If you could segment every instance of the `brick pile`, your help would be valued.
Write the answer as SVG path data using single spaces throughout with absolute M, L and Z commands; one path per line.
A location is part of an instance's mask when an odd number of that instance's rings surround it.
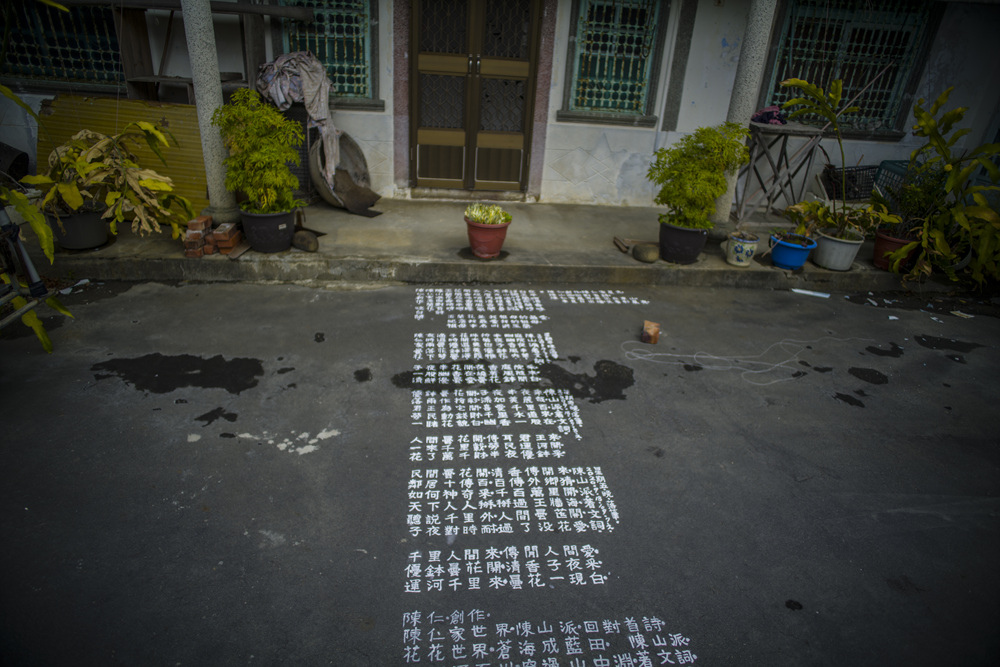
M 202 215 L 188 222 L 184 240 L 185 257 L 198 258 L 216 253 L 228 255 L 243 241 L 243 235 L 238 223 L 223 223 L 213 228 L 212 216 Z

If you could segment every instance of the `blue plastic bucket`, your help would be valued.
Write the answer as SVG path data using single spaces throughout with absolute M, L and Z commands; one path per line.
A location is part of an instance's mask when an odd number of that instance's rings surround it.
M 773 235 L 770 237 L 772 264 L 777 267 L 788 270 L 796 270 L 802 267 L 806 261 L 812 249 L 816 247 L 816 242 L 808 237 L 796 235 L 786 235 L 796 241 L 792 242 L 779 239 Z

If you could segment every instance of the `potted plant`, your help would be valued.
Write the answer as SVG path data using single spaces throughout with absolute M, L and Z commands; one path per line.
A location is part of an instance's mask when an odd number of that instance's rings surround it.
M 22 181 L 40 189 L 42 194 L 35 203 L 44 212 L 59 245 L 68 249 L 96 248 L 106 242 L 108 233 L 117 234 L 119 223 L 130 223 L 133 232 L 143 235 L 161 231 L 161 224 L 170 224 L 173 238 L 180 238 L 182 222 L 194 216 L 188 199 L 174 193 L 171 179 L 141 165 L 134 149 L 144 141 L 165 165 L 161 148 L 170 146 L 168 131 L 153 123 L 140 121 L 130 123 L 117 135 L 108 135 L 83 129 L 49 154 L 47 172 L 24 177 Z
M 856 105 L 838 110 L 842 97 L 843 81 L 838 79 L 831 82 L 828 91 L 806 81 L 792 78 L 781 82 L 782 86 L 797 89 L 803 95 L 783 103 L 783 108 L 799 107 L 789 114 L 789 120 L 807 114 L 823 117 L 834 132 L 841 157 L 840 188 L 841 200 L 814 201 L 800 202 L 786 209 L 786 214 L 797 223 L 796 234 L 815 238 L 816 250 L 812 261 L 824 268 L 843 271 L 850 269 L 864 240 L 880 224 L 891 224 L 898 221 L 898 217 L 890 215 L 882 205 L 872 204 L 857 207 L 847 205 L 848 192 L 846 162 L 839 120 L 840 115 L 857 111 Z
M 230 102 L 216 109 L 211 123 L 218 127 L 230 154 L 224 162 L 227 168 L 225 186 L 243 199 L 240 203 L 243 228 L 251 247 L 260 252 L 270 253 L 284 251 L 291 247 L 295 230 L 294 211 L 305 202 L 295 199 L 294 194 L 300 183 L 289 167 L 289 162 L 298 166 L 300 159 L 298 149 L 304 139 L 301 124 L 285 117 L 273 106 L 265 102 L 255 90 L 243 88 L 234 93 Z
M 916 256 L 916 245 L 911 245 L 907 252 L 895 261 L 890 261 L 890 255 L 918 239 L 918 233 L 928 216 L 932 214 L 944 192 L 946 173 L 939 169 L 932 169 L 918 175 L 905 166 L 883 162 L 881 169 L 891 169 L 893 181 L 882 190 L 877 187 L 872 195 L 872 202 L 881 204 L 901 219 L 898 223 L 890 226 L 881 225 L 876 229 L 873 250 L 873 264 L 882 270 L 909 271 Z
M 932 183 L 943 174 L 943 186 L 935 191 L 937 195 L 916 227 L 916 238 L 888 256 L 895 271 L 911 252 L 916 252 L 916 260 L 904 279 L 912 279 L 942 271 L 952 281 L 958 281 L 958 271 L 967 267 L 972 279 L 981 286 L 989 279 L 1000 279 L 1000 214 L 996 203 L 986 197 L 1000 190 L 1000 167 L 995 163 L 1000 154 L 1000 144 L 985 144 L 968 151 L 954 151 L 957 140 L 968 133 L 968 129 L 955 130 L 955 125 L 963 119 L 967 109 L 960 107 L 940 114 L 953 88 L 949 88 L 939 96 L 928 110 L 923 107 L 925 101 L 920 98 L 914 106 L 914 136 L 926 138 L 926 143 L 910 155 L 910 173 L 915 174 L 917 183 L 926 178 Z M 979 182 L 975 178 L 981 170 L 987 177 Z
M 658 204 L 668 206 L 669 210 L 659 216 L 660 226 L 660 257 L 667 261 L 682 264 L 694 263 L 703 248 L 709 231 L 713 226 L 710 216 L 715 212 L 715 200 L 726 191 L 726 172 L 738 169 L 750 159 L 746 141 L 750 130 L 733 123 L 728 122 L 715 127 L 701 127 L 669 147 L 657 150 L 646 177 L 660 188 L 653 200 Z
M 494 258 L 499 255 L 506 236 L 507 229 L 512 220 L 511 215 L 498 205 L 488 205 L 481 203 L 475 203 L 468 206 L 464 214 L 471 250 L 475 256 L 484 259 Z

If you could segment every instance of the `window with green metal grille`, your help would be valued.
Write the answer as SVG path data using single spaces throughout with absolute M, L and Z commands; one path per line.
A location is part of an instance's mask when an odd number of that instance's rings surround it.
M 852 0 L 790 0 L 782 27 L 768 88 L 768 104 L 780 105 L 794 96 L 795 92 L 781 87 L 780 82 L 789 78 L 805 79 L 826 89 L 831 80 L 843 79 L 844 103 L 861 93 L 854 103 L 860 110 L 842 117 L 841 124 L 844 129 L 875 133 L 894 132 L 905 118 L 910 99 L 908 89 L 926 52 L 933 29 L 932 3 L 918 0 L 883 0 L 879 2 L 859 3 Z M 886 72 L 876 79 L 877 74 L 887 67 Z
M 659 16 L 663 3 L 653 0 L 580 0 L 575 36 L 574 64 L 568 108 L 572 111 L 611 112 L 645 115 L 649 98 L 652 54 L 656 45 Z
M 8 8 L 11 12 L 9 41 L 1 74 L 11 78 L 89 84 L 119 84 L 122 80 L 119 46 L 111 8 L 105 7 L 74 6 L 66 12 L 35 2 L 11 2 Z
M 373 44 L 371 3 L 367 0 L 342 1 L 328 0 L 283 0 L 283 5 L 307 7 L 314 9 L 315 20 L 311 23 L 285 21 L 286 48 L 288 52 L 310 51 L 325 65 L 331 82 L 331 96 L 351 98 L 370 98 L 374 96 L 372 76 L 372 52 Z

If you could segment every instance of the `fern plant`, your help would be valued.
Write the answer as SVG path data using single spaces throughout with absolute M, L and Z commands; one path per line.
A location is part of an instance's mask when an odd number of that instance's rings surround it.
M 247 198 L 240 205 L 245 212 L 263 214 L 290 211 L 305 203 L 294 198 L 294 192 L 300 184 L 288 165 L 300 163 L 298 148 L 305 138 L 300 124 L 286 118 L 273 106 L 265 102 L 257 92 L 250 89 L 239 89 L 233 94 L 231 102 L 215 110 L 211 123 L 218 127 L 230 154 L 224 162 L 227 168 L 225 183 L 228 190 L 244 194 Z
M 710 230 L 713 226 L 710 216 L 715 212 L 715 200 L 726 192 L 727 184 L 725 176 L 727 171 L 734 170 L 749 161 L 749 152 L 745 142 L 750 132 L 736 123 L 728 122 L 715 127 L 702 127 L 667 148 L 657 150 L 646 177 L 660 188 L 654 199 L 657 204 L 669 206 L 670 211 L 659 216 L 659 221 L 681 227 Z

